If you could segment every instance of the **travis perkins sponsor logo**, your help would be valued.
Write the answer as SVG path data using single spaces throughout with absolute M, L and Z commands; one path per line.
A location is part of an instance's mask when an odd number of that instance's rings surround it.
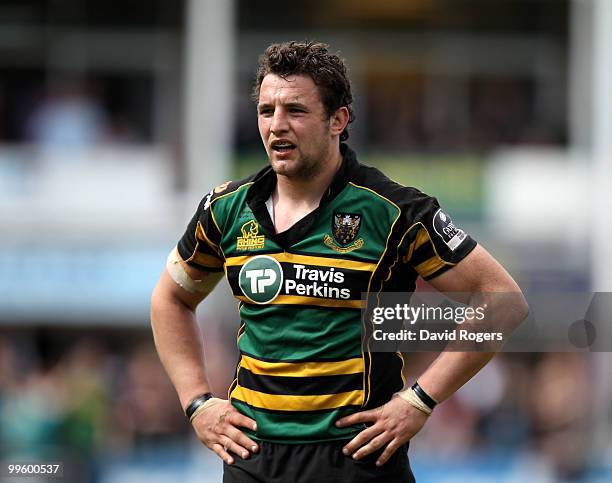
M 350 299 L 351 293 L 350 288 L 334 286 L 343 284 L 345 280 L 345 274 L 333 268 L 315 268 L 300 264 L 291 264 L 294 274 L 286 277 L 281 266 L 278 261 L 267 255 L 252 257 L 242 268 L 239 275 L 239 284 L 242 292 L 250 300 L 259 304 L 266 304 L 272 302 L 282 290 L 287 295 L 307 296 L 321 298 Z
M 309 268 L 304 265 L 296 264 L 292 264 L 295 271 L 295 278 L 285 280 L 285 293 L 290 294 L 325 298 L 350 299 L 351 293 L 349 288 L 341 288 L 332 285 L 334 284 L 343 284 L 345 280 L 344 272 L 336 271 L 333 267 L 327 269 Z

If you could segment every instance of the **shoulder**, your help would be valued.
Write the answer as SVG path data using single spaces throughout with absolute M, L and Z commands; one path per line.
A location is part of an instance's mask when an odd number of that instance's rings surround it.
M 270 168 L 268 165 L 259 171 L 239 180 L 228 180 L 216 186 L 206 193 L 199 203 L 198 210 L 199 213 L 207 212 L 211 206 L 219 203 L 223 204 L 230 203 L 238 198 L 241 193 L 245 194 L 248 188 L 256 181 L 268 172 Z
M 375 195 L 380 199 L 393 206 L 401 212 L 417 219 L 423 211 L 439 207 L 437 199 L 419 190 L 418 188 L 401 184 L 395 181 L 390 178 L 377 168 L 359 164 L 350 183 L 354 186 Z
M 254 174 L 240 180 L 234 181 L 230 180 L 220 184 L 209 191 L 202 199 L 200 205 L 202 210 L 205 211 L 209 209 L 211 205 L 215 204 L 222 199 L 227 199 L 228 202 L 242 191 L 247 189 L 253 182 L 254 178 L 258 175 Z

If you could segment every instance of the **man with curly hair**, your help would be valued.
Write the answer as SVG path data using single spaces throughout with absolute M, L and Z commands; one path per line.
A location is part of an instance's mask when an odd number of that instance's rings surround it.
M 436 404 L 448 398 L 490 360 L 494 353 L 442 352 L 412 387 L 404 388 L 402 353 L 371 352 L 361 314 L 362 294 L 386 291 L 413 292 L 418 275 L 442 292 L 512 292 L 520 295 L 519 302 L 504 310 L 505 324 L 511 328 L 523 318 L 526 308 L 519 288 L 507 272 L 479 245 L 443 212 L 436 199 L 393 182 L 376 169 L 362 165 L 347 144 L 348 126 L 354 119 L 351 88 L 344 61 L 324 44 L 290 42 L 270 45 L 260 60 L 253 93 L 257 108 L 259 131 L 271 165 L 246 179 L 220 185 L 207 193 L 169 259 L 152 298 L 152 324 L 157 350 L 199 439 L 224 460 L 224 482 L 414 482 L 407 455 L 409 441 L 423 426 Z M 239 304 L 241 322 L 237 339 L 241 357 L 227 399 L 213 397 L 206 377 L 201 339 L 194 310 L 224 273 Z

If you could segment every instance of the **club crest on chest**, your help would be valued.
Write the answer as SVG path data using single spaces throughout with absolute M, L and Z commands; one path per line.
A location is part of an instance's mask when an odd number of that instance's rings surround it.
M 325 235 L 324 240 L 325 245 L 337 252 L 342 253 L 347 253 L 363 246 L 364 242 L 363 238 L 356 239 L 362 224 L 362 216 L 359 214 L 337 212 L 333 214 L 332 221 L 332 229 L 333 239 L 330 235 Z

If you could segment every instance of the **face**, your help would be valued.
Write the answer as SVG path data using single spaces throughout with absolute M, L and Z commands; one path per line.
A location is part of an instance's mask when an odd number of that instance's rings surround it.
M 327 116 L 316 84 L 309 76 L 290 76 L 284 79 L 274 74 L 268 74 L 262 81 L 257 109 L 259 131 L 273 169 L 277 174 L 298 180 L 311 178 L 323 170 L 328 160 L 338 145 L 338 137 L 342 129 L 336 115 L 331 117 Z

